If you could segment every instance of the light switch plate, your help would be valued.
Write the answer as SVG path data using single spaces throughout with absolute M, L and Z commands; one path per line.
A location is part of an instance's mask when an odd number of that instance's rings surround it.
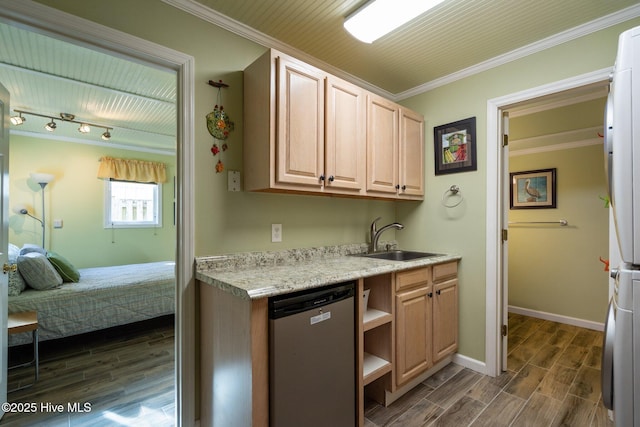
M 54 219 L 53 222 L 53 227 L 57 229 L 62 228 L 63 226 L 63 220 L 61 219 Z
M 239 192 L 241 188 L 240 176 L 240 172 L 238 171 L 229 170 L 228 173 L 228 191 L 237 192 Z
M 282 224 L 272 224 L 272 236 L 271 241 L 275 243 L 276 242 L 282 242 Z

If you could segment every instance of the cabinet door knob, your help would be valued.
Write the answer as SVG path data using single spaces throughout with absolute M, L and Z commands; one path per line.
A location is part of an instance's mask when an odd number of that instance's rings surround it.
M 404 192 L 406 189 L 406 185 L 404 185 L 401 187 Z
M 320 181 L 324 181 L 325 179 L 325 177 L 323 173 L 322 175 L 320 175 L 319 179 Z
M 429 298 L 432 298 L 433 297 L 433 293 L 431 292 L 429 292 L 428 295 Z
M 436 293 L 438 295 L 442 294 L 441 293 L 441 290 L 437 290 Z
M 399 184 L 398 184 L 395 186 L 396 190 L 399 190 L 400 188 Z
M 334 177 L 332 174 L 329 178 L 329 182 L 333 182 L 335 178 Z

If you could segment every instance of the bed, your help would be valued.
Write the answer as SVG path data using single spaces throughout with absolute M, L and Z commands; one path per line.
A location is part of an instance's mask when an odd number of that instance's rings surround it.
M 41 290 L 27 288 L 15 296 L 9 296 L 8 308 L 10 313 L 34 310 L 38 312 L 39 330 L 39 341 L 43 341 L 70 336 L 149 319 L 175 313 L 175 263 L 172 261 L 137 264 L 79 269 L 80 278 L 77 283 L 65 283 L 53 289 Z M 9 346 L 31 343 L 31 334 L 17 334 L 9 337 Z

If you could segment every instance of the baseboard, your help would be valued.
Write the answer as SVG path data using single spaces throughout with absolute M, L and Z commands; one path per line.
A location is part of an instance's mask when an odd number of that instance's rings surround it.
M 486 368 L 486 363 L 457 353 L 453 357 L 453 362 L 459 365 L 485 375 L 487 371 Z
M 581 327 L 598 331 L 604 331 L 604 323 L 602 323 L 560 315 L 556 314 L 508 305 L 508 311 L 514 313 L 542 319 Z

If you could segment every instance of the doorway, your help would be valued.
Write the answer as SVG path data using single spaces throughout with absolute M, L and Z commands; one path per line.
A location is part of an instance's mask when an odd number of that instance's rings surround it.
M 193 335 L 195 320 L 193 316 L 195 304 L 195 280 L 192 269 L 194 254 L 194 228 L 192 188 L 194 181 L 193 166 L 194 126 L 193 122 L 194 96 L 194 61 L 192 57 L 138 38 L 36 3 L 10 2 L 0 10 L 0 19 L 18 26 L 135 61 L 172 70 L 177 73 L 178 96 L 177 130 L 176 217 L 176 313 L 175 321 L 176 337 L 175 350 L 176 394 L 176 423 L 182 425 L 193 425 L 195 418 L 195 339 Z
M 508 122 L 503 121 L 503 113 L 536 102 L 541 102 L 554 97 L 571 95 L 571 91 L 578 91 L 595 86 L 606 86 L 611 68 L 598 71 L 487 101 L 487 209 L 486 240 L 487 244 L 486 273 L 486 374 L 496 376 L 506 369 L 506 357 L 507 343 L 506 334 L 502 335 L 503 325 L 508 325 L 508 239 L 503 242 L 503 230 L 508 230 L 509 190 L 509 165 L 508 148 L 502 148 L 503 132 L 508 133 Z

